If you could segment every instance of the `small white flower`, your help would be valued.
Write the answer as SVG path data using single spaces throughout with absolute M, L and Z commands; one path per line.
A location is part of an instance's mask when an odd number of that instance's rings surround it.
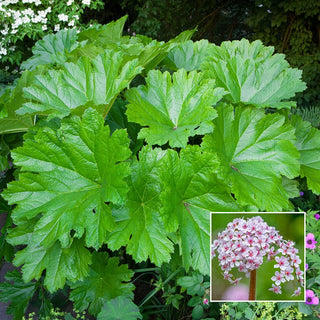
M 6 55 L 7 53 L 7 49 L 4 48 L 0 48 L 0 54 L 2 55 Z
M 28 16 L 24 16 L 21 20 L 22 20 L 22 23 L 26 24 L 30 22 L 31 20 Z
M 54 26 L 54 31 L 57 32 L 60 30 L 60 24 L 58 24 Z
M 75 25 L 75 21 L 73 20 L 71 20 L 68 24 L 68 26 L 73 27 Z
M 82 1 L 83 5 L 88 5 L 89 6 L 91 2 L 91 0 L 84 0 Z
M 34 11 L 30 8 L 27 9 L 22 11 L 22 14 L 27 15 L 33 16 L 34 15 Z
M 68 6 L 72 5 L 74 1 L 75 0 L 68 0 L 67 5 Z
M 39 23 L 41 20 L 42 19 L 38 16 L 36 16 L 31 19 L 33 23 Z
M 63 14 L 59 14 L 58 17 L 59 21 L 63 21 L 67 22 L 69 18 L 68 15 L 61 13 Z
M 48 25 L 43 25 L 42 28 L 43 31 L 46 31 L 48 29 L 47 26 Z
M 8 33 L 8 27 L 7 26 L 2 30 L 1 31 L 2 35 L 7 35 Z

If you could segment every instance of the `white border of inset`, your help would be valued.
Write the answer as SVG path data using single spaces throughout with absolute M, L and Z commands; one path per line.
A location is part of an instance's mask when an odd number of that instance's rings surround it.
M 268 214 L 303 214 L 304 216 L 304 240 L 306 237 L 306 212 L 210 212 L 210 249 L 209 247 L 210 253 L 210 302 L 230 303 L 235 302 L 247 302 L 251 303 L 256 302 L 272 302 L 276 303 L 283 302 L 304 302 L 306 298 L 305 294 L 306 292 L 306 280 L 307 282 L 306 275 L 306 250 L 305 241 L 304 244 L 304 289 L 303 287 L 304 293 L 304 299 L 302 300 L 211 300 L 212 294 L 212 262 L 211 255 L 212 233 L 212 215 L 215 214 L 257 214 L 261 215 Z

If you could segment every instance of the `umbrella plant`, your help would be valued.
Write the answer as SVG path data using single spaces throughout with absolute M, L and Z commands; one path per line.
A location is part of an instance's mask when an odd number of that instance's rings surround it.
M 301 80 L 301 71 L 291 68 L 282 54 L 274 54 L 274 49 L 263 45 L 260 41 L 227 41 L 218 46 L 205 40 L 194 42 L 190 39 L 195 30 L 184 32 L 168 42 L 157 41 L 141 35 L 122 36 L 126 16 L 104 26 L 94 26 L 78 33 L 73 29 L 60 31 L 37 42 L 33 49 L 33 56 L 22 65 L 25 70 L 13 88 L 7 90 L 0 98 L 1 115 L 0 130 L 3 145 L 10 133 L 24 133 L 21 145 L 7 148 L 2 157 L 12 157 L 16 177 L 2 193 L 2 201 L 11 214 L 5 232 L 5 244 L 17 247 L 13 263 L 21 267 L 22 279 L 17 273 L 9 279 L 20 284 L 14 287 L 18 292 L 24 284 L 29 287 L 21 305 L 14 311 L 19 319 L 36 289 L 36 279 L 51 293 L 68 285 L 70 289 L 69 297 L 80 311 L 86 309 L 96 317 L 118 297 L 132 300 L 135 285 L 131 282 L 134 272 L 119 259 L 118 250 L 124 250 L 136 263 L 148 261 L 157 266 L 172 262 L 174 252 L 180 256 L 182 268 L 208 275 L 210 268 L 210 212 L 269 211 L 289 211 L 294 209 L 290 199 L 299 195 L 295 178 L 305 176 L 308 187 L 315 193 L 320 193 L 320 132 L 296 115 L 290 116 L 289 109 L 296 106 L 294 98 L 296 92 L 301 92 L 307 87 Z M 5 286 L 0 286 L 0 297 L 8 297 Z

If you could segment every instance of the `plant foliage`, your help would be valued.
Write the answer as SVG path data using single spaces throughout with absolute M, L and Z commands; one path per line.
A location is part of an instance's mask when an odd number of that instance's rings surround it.
M 142 319 L 142 315 L 140 314 L 139 309 L 131 300 L 122 296 L 120 296 L 116 298 L 109 301 L 103 306 L 102 310 L 98 315 L 97 320 L 121 320 L 125 318 L 125 319 L 130 320 Z
M 121 36 L 126 16 L 105 26 L 94 26 L 78 34 L 63 31 L 38 43 L 34 49 L 34 56 L 24 64 L 26 70 L 13 88 L 1 97 L 0 133 L 25 132 L 22 145 L 12 144 L 12 152 L 3 153 L 5 158 L 13 161 L 14 175 L 1 195 L 13 209 L 11 216 L 14 225 L 6 227 L 6 240 L 17 249 L 13 263 L 22 267 L 23 279 L 27 283 L 36 278 L 52 293 L 64 288 L 70 288 L 70 298 L 81 311 L 86 309 L 100 319 L 108 319 L 108 310 L 127 312 L 129 318 L 140 317 L 137 307 L 132 303 L 134 286 L 132 267 L 148 261 L 161 268 L 172 268 L 167 279 L 142 300 L 140 306 L 149 300 L 183 269 L 201 282 L 210 271 L 209 220 L 211 211 L 229 212 L 251 210 L 289 211 L 293 208 L 289 198 L 297 192 L 295 178 L 306 176 L 309 189 L 319 192 L 319 132 L 297 115 L 289 119 L 283 110 L 293 105 L 293 94 L 304 89 L 300 71 L 290 68 L 283 55 L 273 55 L 273 49 L 263 46 L 261 42 L 225 42 L 219 47 L 204 41 L 193 43 L 190 39 L 195 30 L 184 32 L 168 42 L 159 42 L 143 36 Z M 179 281 L 190 293 L 205 294 L 205 284 L 196 290 L 187 276 Z M 192 303 L 194 318 L 207 312 L 198 297 Z M 182 295 L 167 296 L 177 306 Z M 9 293 L 7 285 L 0 288 L 2 297 Z M 127 309 L 119 310 L 119 303 L 128 302 Z
M 30 300 L 34 294 L 36 289 L 35 282 L 26 283 L 22 280 L 22 276 L 18 270 L 14 270 L 7 273 L 5 277 L 6 282 L 0 284 L 0 297 L 1 301 L 6 302 L 11 302 L 7 310 L 8 314 L 12 314 L 14 320 L 20 320 L 23 316 L 26 310 Z

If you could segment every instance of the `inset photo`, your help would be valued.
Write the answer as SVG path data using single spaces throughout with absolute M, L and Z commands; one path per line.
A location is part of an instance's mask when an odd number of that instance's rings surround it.
M 210 294 L 211 302 L 234 301 L 266 301 L 305 302 L 305 213 L 301 212 L 279 213 L 250 212 L 232 213 L 224 213 L 213 212 L 211 216 L 211 247 Z

